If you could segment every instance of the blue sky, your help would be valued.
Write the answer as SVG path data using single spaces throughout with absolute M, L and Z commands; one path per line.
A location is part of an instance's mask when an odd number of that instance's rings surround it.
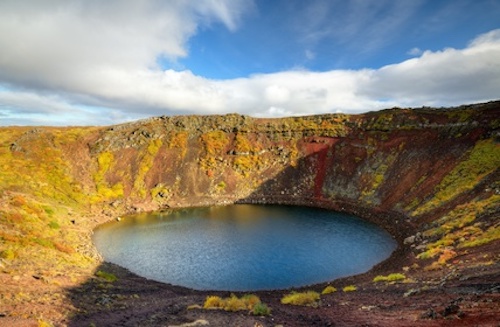
M 178 61 L 179 67 L 187 69 L 198 75 L 218 79 L 246 77 L 256 73 L 268 73 L 298 69 L 321 71 L 344 69 L 378 68 L 403 61 L 420 54 L 418 49 L 434 51 L 449 47 L 462 48 L 477 35 L 500 27 L 500 1 L 369 1 L 310 1 L 276 0 L 270 1 L 260 0 L 255 2 L 256 7 L 250 10 L 239 28 L 233 32 L 220 24 L 214 24 L 208 28 L 203 28 L 188 41 L 189 56 Z M 176 68 L 174 64 L 164 63 L 164 68 Z
M 392 107 L 449 106 L 500 99 L 500 0 L 414 0 L 410 1 L 368 0 L 170 0 L 108 0 L 1 0 L 0 5 L 0 125 L 107 125 L 159 115 L 238 113 L 261 117 L 274 117 L 342 112 L 353 114 Z

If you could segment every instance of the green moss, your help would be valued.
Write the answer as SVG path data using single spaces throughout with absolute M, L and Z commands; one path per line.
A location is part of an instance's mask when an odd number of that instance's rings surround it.
M 222 191 L 226 188 L 227 184 L 223 181 L 219 182 L 216 186 L 216 187 L 218 191 Z
M 43 206 L 43 209 L 48 216 L 52 216 L 54 213 L 54 209 L 51 207 L 47 206 Z
M 36 237 L 31 239 L 32 242 L 42 246 L 44 247 L 51 248 L 55 248 L 54 243 L 50 240 L 42 238 L 40 238 Z
M 58 222 L 56 221 L 50 221 L 48 225 L 49 228 L 54 229 L 60 229 L 60 226 Z
M 108 282 L 114 282 L 118 280 L 118 279 L 114 274 L 110 273 L 100 270 L 95 273 L 95 275 L 98 277 L 103 279 Z
M 256 316 L 267 316 L 271 314 L 271 309 L 264 303 L 258 303 L 253 307 L 252 312 L 252 314 Z

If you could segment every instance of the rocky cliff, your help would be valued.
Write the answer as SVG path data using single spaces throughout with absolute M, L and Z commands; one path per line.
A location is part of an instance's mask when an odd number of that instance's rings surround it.
M 259 119 L 241 115 L 160 117 L 108 127 L 0 127 L 0 251 L 2 255 L 3 278 L 20 277 L 17 270 L 52 278 L 72 265 L 76 280 L 97 263 L 88 232 L 98 223 L 127 213 L 176 207 L 235 203 L 282 203 L 318 206 L 356 213 L 385 227 L 400 241 L 400 252 L 415 259 L 418 267 L 433 270 L 448 270 L 460 256 L 470 250 L 500 244 L 500 101 L 452 108 L 391 109 L 359 115 L 326 115 L 273 119 Z M 497 250 L 480 261 L 486 265 L 499 259 Z M 54 270 L 46 271 L 46 262 L 56 263 Z M 17 296 L 4 294 L 15 303 Z

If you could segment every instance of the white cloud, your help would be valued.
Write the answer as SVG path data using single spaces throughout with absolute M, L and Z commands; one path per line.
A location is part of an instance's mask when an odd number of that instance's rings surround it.
M 193 35 L 200 24 L 209 24 L 213 21 L 222 21 L 229 29 L 235 29 L 248 1 L 215 0 L 202 2 L 145 0 L 145 1 L 122 0 L 99 1 L 94 0 L 64 1 L 26 1 L 4 0 L 0 4 L 0 79 L 33 87 L 56 88 L 77 92 L 93 88 L 93 84 L 107 82 L 100 77 L 108 78 L 123 74 L 127 75 L 145 69 L 155 69 L 157 57 L 162 56 L 173 60 L 186 55 L 186 41 Z
M 407 52 L 408 55 L 415 56 L 419 56 L 424 52 L 420 49 L 421 48 L 415 47 L 411 49 Z
M 471 42 L 469 47 L 460 50 L 451 48 L 435 52 L 425 51 L 420 57 L 411 59 L 401 63 L 387 66 L 373 72 L 369 81 L 364 85 L 360 85 L 360 94 L 372 98 L 391 98 L 404 105 L 456 105 L 462 103 L 498 99 L 500 87 L 500 38 L 491 36 L 499 36 L 499 29 L 480 36 Z
M 495 99 L 500 89 L 500 29 L 476 37 L 465 49 L 446 49 L 436 52 L 426 51 L 412 59 L 377 69 L 351 70 L 338 70 L 319 72 L 300 70 L 258 75 L 230 80 L 211 80 L 186 71 L 161 70 L 155 63 L 159 56 L 175 59 L 186 55 L 186 42 L 200 26 L 220 22 L 232 30 L 236 29 L 242 16 L 251 6 L 246 1 L 220 0 L 205 1 L 200 7 L 190 1 L 161 1 L 157 0 L 131 1 L 11 1 L 0 1 L 0 84 L 0 124 L 19 122 L 34 123 L 43 118 L 43 123 L 64 124 L 64 117 L 76 117 L 70 124 L 107 124 L 149 116 L 193 113 L 204 114 L 237 112 L 255 116 L 273 116 L 314 114 L 332 112 L 356 113 L 395 106 L 414 106 L 431 105 L 444 106 Z

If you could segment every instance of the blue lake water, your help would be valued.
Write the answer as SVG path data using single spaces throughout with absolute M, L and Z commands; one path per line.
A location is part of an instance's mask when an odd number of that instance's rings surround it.
M 226 206 L 183 209 L 125 217 L 122 221 L 105 224 L 95 230 L 94 243 L 106 261 L 119 265 L 141 276 L 154 280 L 200 290 L 248 291 L 282 289 L 330 281 L 340 277 L 366 272 L 376 264 L 389 257 L 398 244 L 385 230 L 350 215 L 320 209 L 288 206 L 231 205 Z

